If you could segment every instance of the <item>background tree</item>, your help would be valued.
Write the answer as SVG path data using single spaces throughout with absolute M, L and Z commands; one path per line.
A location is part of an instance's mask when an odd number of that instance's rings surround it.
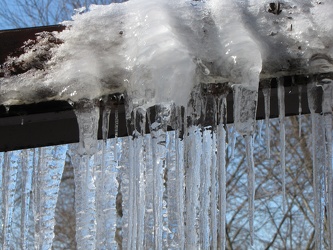
M 41 26 L 57 24 L 65 20 L 69 20 L 73 14 L 75 9 L 78 9 L 82 7 L 88 7 L 92 4 L 108 4 L 112 2 L 123 2 L 120 0 L 1 0 L 0 2 L 2 7 L 0 9 L 0 29 L 19 28 L 26 27 Z

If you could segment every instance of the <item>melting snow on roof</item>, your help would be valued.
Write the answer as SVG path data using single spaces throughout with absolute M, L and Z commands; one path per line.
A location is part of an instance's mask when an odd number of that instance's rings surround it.
M 227 82 L 238 83 L 257 88 L 260 78 L 286 74 L 296 74 L 332 70 L 333 45 L 333 4 L 329 1 L 308 1 L 294 0 L 277 2 L 252 0 L 248 1 L 217 0 L 205 1 L 190 1 L 135 0 L 123 3 L 115 3 L 104 6 L 91 5 L 88 11 L 79 10 L 72 20 L 62 23 L 68 27 L 65 31 L 51 35 L 60 42 L 48 47 L 50 35 L 43 34 L 38 43 L 26 50 L 26 53 L 17 58 L 9 58 L 3 70 L 6 77 L 0 78 L 0 82 L 2 98 L 1 103 L 9 105 L 14 104 L 36 102 L 49 99 L 76 100 L 83 98 L 97 98 L 105 94 L 127 91 L 137 104 L 150 106 L 156 103 L 173 101 L 181 105 L 185 104 L 194 85 L 200 82 Z M 10 67 L 14 64 L 26 67 L 25 73 L 11 76 Z M 41 58 L 40 54 L 47 54 L 41 62 L 35 63 Z

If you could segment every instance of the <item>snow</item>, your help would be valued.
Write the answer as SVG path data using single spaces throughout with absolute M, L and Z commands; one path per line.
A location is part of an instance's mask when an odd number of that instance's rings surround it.
M 73 20 L 63 22 L 68 28 L 62 32 L 52 34 L 61 44 L 54 43 L 48 51 L 47 46 L 47 36 L 43 35 L 38 44 L 31 46 L 18 58 L 9 58 L 8 62 L 21 62 L 28 71 L 17 76 L 5 77 L 0 79 L 2 97 L 0 102 L 8 105 L 22 103 L 28 103 L 51 99 L 71 100 L 76 101 L 83 98 L 94 99 L 106 94 L 127 91 L 134 100 L 134 104 L 149 106 L 159 103 L 172 101 L 180 105 L 186 105 L 192 87 L 199 82 L 213 81 L 223 79 L 228 82 L 258 87 L 259 78 L 282 74 L 306 73 L 312 70 L 308 65 L 308 60 L 321 55 L 326 67 L 319 66 L 321 71 L 328 71 L 332 69 L 333 48 L 332 26 L 328 20 L 332 20 L 332 3 L 328 1 L 305 1 L 294 0 L 281 2 L 279 15 L 269 12 L 271 1 L 234 1 L 228 0 L 220 1 L 214 0 L 205 2 L 195 1 L 152 1 L 134 0 L 123 3 L 116 3 L 104 6 L 92 5 L 86 13 L 79 12 L 73 16 Z M 38 56 L 46 52 L 49 60 L 38 63 Z

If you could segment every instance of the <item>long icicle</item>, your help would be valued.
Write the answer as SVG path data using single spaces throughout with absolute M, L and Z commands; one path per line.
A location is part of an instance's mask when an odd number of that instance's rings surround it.
M 145 175 L 146 171 L 146 162 L 144 161 L 145 157 L 144 146 L 146 122 L 146 110 L 141 108 L 136 110 L 137 114 L 136 116 L 138 121 L 137 124 L 139 124 L 138 133 L 138 137 L 134 140 L 136 140 L 135 145 L 135 150 L 136 154 L 135 156 L 137 164 L 135 169 L 137 178 L 136 181 L 136 198 L 137 218 L 137 227 L 136 244 L 135 248 L 141 250 L 139 249 L 144 249 L 143 245 L 144 241 L 144 226 L 145 204 L 145 193 L 146 185 L 145 181 L 146 177 Z
M 248 178 L 248 200 L 249 204 L 248 215 L 250 231 L 250 243 L 252 247 L 254 243 L 254 212 L 255 204 L 254 206 L 255 198 L 255 174 L 254 170 L 253 149 L 253 139 L 255 127 L 258 92 L 257 88 L 235 84 L 234 89 L 234 117 L 236 128 L 239 133 L 245 137 L 246 149 L 246 153 Z
M 176 155 L 176 177 L 177 183 L 176 185 L 177 189 L 177 193 L 176 198 L 177 196 L 178 210 L 178 223 L 177 227 L 178 235 L 177 233 L 178 243 L 178 248 L 183 250 L 185 246 L 184 219 L 185 196 L 184 183 L 184 140 L 181 140 L 179 135 L 182 125 L 182 121 L 181 108 L 177 106 L 176 110 L 178 119 L 177 120 L 177 129 L 175 135 L 175 139 L 176 147 L 175 145 Z
M 97 151 L 97 137 L 99 114 L 99 108 L 96 102 L 90 100 L 84 99 L 76 103 L 74 109 L 77 119 L 79 127 L 79 143 L 73 157 L 74 161 L 75 187 L 76 226 L 77 230 L 76 229 L 77 249 L 93 249 L 96 244 L 96 186 L 94 173 L 95 171 L 94 156 Z
M 286 193 L 285 182 L 286 176 L 285 155 L 285 97 L 284 82 L 284 78 L 282 77 L 278 79 L 278 100 L 279 112 L 280 132 L 280 155 L 282 174 L 282 200 L 283 212 L 285 212 L 286 197 Z
M 27 149 L 22 151 L 21 157 L 22 169 L 22 194 L 21 201 L 22 199 L 21 212 L 21 249 L 26 250 L 24 249 L 28 249 L 28 245 L 27 247 L 28 242 L 29 212 L 30 202 L 31 196 L 32 186 L 33 166 L 34 168 L 31 149 Z
M 226 132 L 224 126 L 224 120 L 226 113 L 226 97 L 222 96 L 218 101 L 219 108 L 218 109 L 219 111 L 220 121 L 217 127 L 217 133 L 218 153 L 219 175 L 219 186 L 220 192 L 219 207 L 220 229 L 219 227 L 220 237 L 220 249 L 225 249 L 226 243 L 225 245 L 226 239 L 226 231 L 225 233 L 226 227 Z
M 218 212 L 217 208 L 218 194 L 218 188 L 217 175 L 218 163 L 217 156 L 218 146 L 217 137 L 218 115 L 217 117 L 218 111 L 218 102 L 217 100 L 213 102 L 214 116 L 213 132 L 212 137 L 212 151 L 213 151 L 211 163 L 211 189 L 212 187 L 211 196 L 211 226 L 212 238 L 211 243 L 212 249 L 217 249 L 217 239 L 218 223 L 217 225 L 218 218 L 217 214 Z
M 333 171 L 332 160 L 333 156 L 332 149 L 332 127 L 333 129 L 332 120 L 333 116 L 332 115 L 332 91 L 333 79 L 327 79 L 327 82 L 324 82 L 323 87 L 323 97 L 322 110 L 324 115 L 325 123 L 325 140 L 326 154 L 325 173 L 327 186 L 325 196 L 326 194 L 327 212 L 328 231 L 329 239 L 329 249 L 333 249 L 333 190 Z
M 103 102 L 102 123 L 102 140 L 103 138 L 102 147 L 102 153 L 101 158 L 100 167 L 99 171 L 96 171 L 96 215 L 97 213 L 96 220 L 96 244 L 95 249 L 103 249 L 103 246 L 106 246 L 106 222 L 107 218 L 104 212 L 106 205 L 106 201 L 105 199 L 107 194 L 105 188 L 105 183 L 106 179 L 105 175 L 106 169 L 105 161 L 106 153 L 106 147 L 109 129 L 109 122 L 111 111 L 111 107 L 109 101 L 106 96 L 102 101 Z
M 165 191 L 164 188 L 164 176 L 166 157 L 166 138 L 167 126 L 170 121 L 170 116 L 171 112 L 170 105 L 167 104 L 156 107 L 156 117 L 155 122 L 151 124 L 150 128 L 152 139 L 153 161 L 153 176 L 154 187 L 153 191 L 154 197 L 153 196 L 154 222 L 154 235 L 155 249 L 162 249 L 163 243 L 162 236 L 163 238 L 163 195 Z
M 318 250 L 323 248 L 324 221 L 325 199 L 325 149 L 324 120 L 321 114 L 316 112 L 320 109 L 321 103 L 318 103 L 320 92 L 319 86 L 316 86 L 314 82 L 309 82 L 307 88 L 309 108 L 311 113 L 312 129 L 312 143 L 313 165 L 313 187 L 314 191 L 315 229 L 315 249 Z
M 203 156 L 201 160 L 202 169 L 201 172 L 203 173 L 202 178 L 202 184 L 200 198 L 201 208 L 200 212 L 201 224 L 201 235 L 200 240 L 202 249 L 209 249 L 210 243 L 210 236 L 211 234 L 210 229 L 209 219 L 210 197 L 210 187 L 211 189 L 210 180 L 210 168 L 212 153 L 212 147 L 211 142 L 212 144 L 211 131 L 208 129 L 203 129 L 203 139 L 202 148 Z
M 254 215 L 255 207 L 254 203 L 255 199 L 255 174 L 254 169 L 253 148 L 253 136 L 251 135 L 245 135 L 246 150 L 247 160 L 247 170 L 248 178 L 247 176 L 248 185 L 248 189 L 249 209 L 249 216 L 248 214 L 249 219 L 250 235 L 251 246 L 253 246 L 254 242 Z
M 61 180 L 66 158 L 66 154 L 68 146 L 64 145 L 65 146 L 45 147 L 39 150 L 37 170 L 34 182 L 34 189 L 40 189 L 40 192 L 33 192 L 39 195 L 37 204 L 34 204 L 36 213 L 35 214 L 35 221 L 37 225 L 35 232 L 37 239 L 35 239 L 35 249 L 51 249 L 54 236 L 54 232 L 55 220 L 53 219 L 55 215 L 55 211 L 59 190 Z
M 4 250 L 11 249 L 14 247 L 11 245 L 12 241 L 12 225 L 13 213 L 14 209 L 15 195 L 17 180 L 17 174 L 18 170 L 19 158 L 20 151 L 14 151 L 12 152 L 6 152 L 5 155 L 3 171 L 4 175 L 3 176 L 3 199 L 4 207 L 3 238 L 3 242 L 2 249 Z

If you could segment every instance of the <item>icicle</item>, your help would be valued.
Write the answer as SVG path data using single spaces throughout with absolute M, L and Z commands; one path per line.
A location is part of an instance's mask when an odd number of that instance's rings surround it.
M 174 171 L 171 171 L 170 175 L 174 177 L 173 182 L 170 181 L 168 184 L 169 189 L 168 200 L 170 217 L 169 220 L 169 228 L 174 235 L 173 239 L 169 239 L 172 243 L 169 244 L 169 248 L 184 249 L 185 240 L 184 227 L 184 209 L 185 205 L 184 198 L 185 193 L 184 186 L 184 141 L 179 138 L 179 136 L 182 125 L 181 107 L 176 107 L 176 114 L 177 122 L 174 135 L 173 144 L 169 143 L 169 148 L 174 147 L 175 155 L 173 159 L 175 163 L 175 167 Z
M 3 232 L 3 240 L 2 249 L 5 250 L 15 248 L 11 245 L 12 241 L 12 222 L 14 206 L 17 177 L 18 167 L 20 155 L 20 151 L 14 151 L 12 152 L 6 152 L 4 157 L 3 176 L 3 190 L 2 188 L 3 194 L 4 211 Z
M 250 233 L 251 244 L 253 247 L 254 239 L 254 213 L 255 207 L 254 203 L 255 199 L 255 175 L 254 170 L 253 149 L 253 138 L 250 134 L 245 136 L 246 150 L 247 159 L 248 173 L 248 178 L 247 176 L 248 184 L 248 189 L 249 209 L 249 216 L 248 214 L 249 219 Z
M 74 145 L 74 153 L 73 157 L 74 163 L 75 184 L 76 218 L 76 229 L 77 249 L 91 249 L 95 248 L 96 242 L 96 186 L 94 174 L 95 168 L 93 156 L 97 151 L 97 137 L 99 114 L 99 108 L 94 101 L 84 99 L 76 103 L 74 111 L 77 117 L 79 128 L 79 143 L 76 150 Z
M 136 180 L 137 182 L 136 173 L 136 166 L 134 157 L 135 153 L 134 139 L 129 137 L 129 191 L 129 207 L 124 209 L 128 209 L 128 243 L 127 248 L 130 249 L 135 249 L 136 244 L 137 224 L 136 226 L 137 220 L 137 209 L 135 206 L 137 197 L 136 196 Z
M 266 143 L 266 147 L 268 155 L 268 159 L 270 159 L 270 103 L 271 87 L 269 86 L 267 86 L 262 89 L 264 97 L 265 109 L 265 127 Z
M 146 178 L 145 209 L 146 209 L 144 221 L 144 233 L 145 231 L 144 240 L 144 249 L 154 249 L 155 244 L 154 239 L 154 195 L 153 191 L 154 185 L 154 178 L 153 167 L 154 169 L 152 150 L 153 145 L 152 142 L 152 138 L 149 134 L 145 139 L 145 144 L 146 166 Z M 150 114 L 147 114 L 149 119 Z
M 166 163 L 167 168 L 166 176 L 167 176 L 165 185 L 166 189 L 167 203 L 167 218 L 167 224 L 168 232 L 166 240 L 168 241 L 166 245 L 168 249 L 184 249 L 184 219 L 183 215 L 184 209 L 184 171 L 183 148 L 183 144 L 179 137 L 181 126 L 181 111 L 180 107 L 173 107 L 172 111 L 174 114 L 174 118 L 172 119 L 174 131 L 167 133 L 167 150 L 168 148 Z
M 129 209 L 129 238 L 132 234 L 133 239 L 129 239 L 129 248 L 131 245 L 131 249 L 142 249 L 144 241 L 144 226 L 145 204 L 145 190 L 146 186 L 145 181 L 146 163 L 144 160 L 145 156 L 144 147 L 144 138 L 146 123 L 146 110 L 139 108 L 134 111 L 134 118 L 135 130 L 133 133 L 133 138 L 130 142 L 130 147 L 134 147 L 130 151 L 130 156 L 132 154 L 133 160 L 130 159 L 130 171 L 129 175 L 132 182 L 130 185 L 130 194 L 131 201 Z
M 301 137 L 302 129 L 302 85 L 298 85 L 299 101 L 299 113 L 298 117 L 299 127 L 299 137 Z
M 28 241 L 29 213 L 30 202 L 32 187 L 32 181 L 33 169 L 34 165 L 33 163 L 33 159 L 31 159 L 31 150 L 27 149 L 28 150 L 23 150 L 21 154 L 22 172 L 22 195 L 21 200 L 22 198 L 21 209 L 21 249 L 28 249 L 27 242 Z
M 309 108 L 311 113 L 312 127 L 312 142 L 313 164 L 313 179 L 315 220 L 315 249 L 323 249 L 324 220 L 325 200 L 325 144 L 324 132 L 325 130 L 324 126 L 325 120 L 324 122 L 323 116 L 318 113 L 321 105 L 320 100 L 320 87 L 315 85 L 315 83 L 309 83 L 307 87 L 308 98 Z
M 211 249 L 217 249 L 218 245 L 217 243 L 218 235 L 217 236 L 218 228 L 218 208 L 217 210 L 218 204 L 217 206 L 218 198 L 218 183 L 217 179 L 218 169 L 218 164 L 217 155 L 218 147 L 217 143 L 216 134 L 218 123 L 218 99 L 214 98 L 213 108 L 214 122 L 213 126 L 212 141 L 212 157 L 210 162 L 211 168 L 210 166 L 211 178 L 211 208 L 210 212 L 211 232 Z
M 104 108 L 102 114 L 102 138 L 104 142 L 108 139 L 109 127 L 109 123 L 111 111 L 111 107 L 110 98 L 109 96 L 103 99 L 103 106 Z
M 129 240 L 128 233 L 128 227 L 129 213 L 128 215 L 130 201 L 129 194 L 129 185 L 130 181 L 129 177 L 129 164 L 130 156 L 129 158 L 130 152 L 130 146 L 129 144 L 131 139 L 129 136 L 125 139 L 121 140 L 122 144 L 122 155 L 121 155 L 119 164 L 120 176 L 119 180 L 121 198 L 121 207 L 122 205 L 121 211 L 122 215 L 121 220 L 121 232 L 120 232 L 122 243 L 121 241 L 121 245 L 122 249 L 129 249 L 128 240 Z M 120 166 L 124 166 L 124 167 L 120 167 Z
M 104 108 L 102 116 L 103 117 L 102 124 L 102 132 L 103 142 L 101 143 L 102 149 L 100 158 L 101 162 L 97 165 L 100 165 L 100 170 L 95 172 L 96 178 L 96 224 L 96 249 L 117 249 L 117 244 L 115 240 L 117 215 L 116 208 L 116 198 L 118 187 L 118 183 L 116 179 L 117 175 L 115 167 L 111 158 L 109 141 L 107 141 L 109 128 L 109 123 L 111 111 L 111 101 L 109 96 L 108 99 L 104 99 Z M 95 155 L 95 166 L 98 158 Z
M 170 123 L 171 107 L 170 105 L 164 104 L 156 107 L 156 118 L 155 122 L 151 124 L 150 128 L 152 139 L 153 173 L 153 183 L 154 187 L 153 192 L 154 197 L 153 198 L 154 222 L 154 233 L 155 249 L 162 249 L 163 243 L 163 211 L 163 204 L 164 184 L 164 175 L 166 159 L 166 139 L 167 125 Z
M 226 227 L 226 132 L 224 126 L 224 122 L 223 120 L 226 113 L 226 97 L 224 96 L 218 100 L 219 109 L 220 122 L 217 127 L 217 138 L 218 150 L 217 155 L 218 153 L 219 177 L 219 197 L 220 195 L 219 204 L 219 210 L 220 226 L 219 230 L 220 234 L 220 249 L 225 249 Z
M 54 228 L 55 222 L 54 218 L 60 183 L 66 159 L 67 145 L 63 146 L 47 147 L 39 149 L 38 160 L 38 164 L 34 173 L 34 182 L 33 186 L 35 198 L 34 205 L 35 227 L 35 249 L 51 249 L 54 236 Z
M 282 172 L 282 195 L 283 211 L 285 211 L 286 194 L 285 187 L 286 170 L 285 163 L 285 98 L 284 81 L 283 77 L 279 78 L 278 79 L 278 100 L 279 112 L 280 132 L 280 157 Z
M 333 171 L 332 160 L 333 156 L 332 149 L 332 117 L 333 119 L 332 112 L 332 89 L 333 79 L 326 78 L 321 81 L 322 86 L 323 90 L 322 111 L 324 115 L 325 123 L 325 140 L 326 154 L 325 173 L 327 186 L 326 187 L 326 191 L 325 196 L 326 194 L 327 212 L 328 229 L 329 241 L 329 249 L 333 249 L 333 189 Z
M 203 134 L 203 138 L 202 149 L 203 155 L 201 159 L 201 163 L 202 169 L 201 171 L 202 175 L 202 182 L 200 190 L 200 206 L 201 208 L 200 213 L 201 225 L 200 224 L 201 238 L 200 236 L 201 245 L 200 243 L 202 249 L 210 249 L 210 234 L 211 236 L 209 219 L 210 199 L 210 190 L 211 186 L 210 183 L 211 181 L 210 176 L 210 171 L 211 171 L 210 167 L 212 155 L 212 131 L 209 129 L 204 129 Z
M 143 145 L 144 147 L 144 138 L 146 122 L 146 111 L 140 108 L 133 110 L 134 116 L 133 120 L 134 126 L 133 138 L 129 140 L 130 150 L 130 157 L 129 161 L 130 165 L 129 172 L 130 183 L 129 184 L 129 193 L 130 201 L 128 215 L 129 232 L 128 233 L 129 237 L 128 244 L 129 249 L 140 249 L 143 247 L 144 237 L 144 225 L 145 203 L 145 174 L 146 166 L 145 168 Z
M 201 132 L 199 127 L 193 125 L 188 128 L 188 137 L 185 138 L 186 142 L 187 165 L 186 168 L 186 216 L 185 239 L 186 237 L 185 248 L 188 249 L 195 249 L 198 245 L 198 229 L 199 225 L 198 222 L 199 200 L 200 175 L 201 151 L 201 147 L 197 146 L 201 144 Z
M 234 88 L 234 114 L 235 124 L 237 132 L 244 136 L 245 136 L 246 146 L 246 152 L 248 175 L 248 193 L 249 209 L 248 213 L 249 221 L 251 245 L 253 246 L 254 240 L 254 208 L 255 186 L 254 159 L 253 161 L 253 137 L 255 125 L 256 113 L 257 102 L 258 90 L 247 86 L 235 85 Z

